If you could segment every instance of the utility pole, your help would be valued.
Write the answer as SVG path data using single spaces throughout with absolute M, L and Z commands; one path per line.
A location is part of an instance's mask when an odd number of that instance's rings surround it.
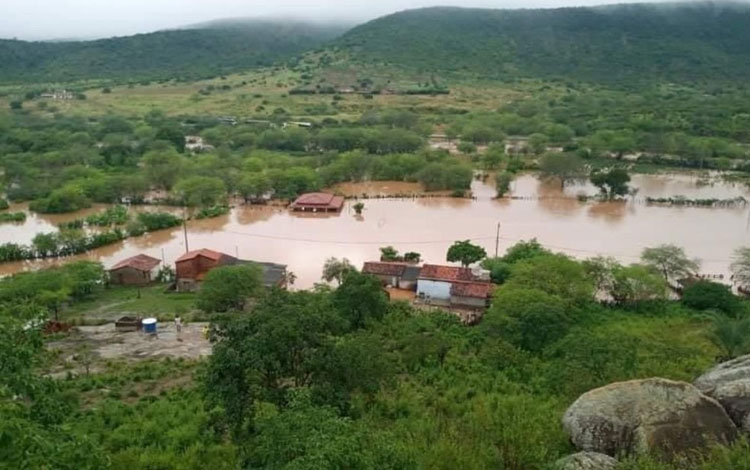
M 500 230 L 501 224 L 499 221 L 497 224 L 496 238 L 495 249 L 495 258 L 497 258 L 499 254 L 499 246 Z
M 186 253 L 189 252 L 188 237 L 187 233 L 186 220 L 186 208 L 187 207 L 183 206 L 183 229 L 184 235 L 185 249 Z

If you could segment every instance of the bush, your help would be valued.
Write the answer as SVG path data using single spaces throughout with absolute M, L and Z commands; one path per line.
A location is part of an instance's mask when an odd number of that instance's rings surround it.
M 716 309 L 728 314 L 735 314 L 740 307 L 740 299 L 732 293 L 730 287 L 718 283 L 702 280 L 690 285 L 684 289 L 682 301 L 688 307 L 700 310 Z

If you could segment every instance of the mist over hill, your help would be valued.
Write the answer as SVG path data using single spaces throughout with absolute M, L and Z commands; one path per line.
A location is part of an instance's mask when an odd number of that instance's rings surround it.
M 34 81 L 68 81 L 87 78 L 132 79 L 154 79 L 175 78 L 192 79 L 218 75 L 270 64 L 287 59 L 324 43 L 345 31 L 343 26 L 284 21 L 237 20 L 213 22 L 202 26 L 144 34 L 91 41 L 51 42 L 32 42 L 0 39 L 0 81 L 9 82 Z

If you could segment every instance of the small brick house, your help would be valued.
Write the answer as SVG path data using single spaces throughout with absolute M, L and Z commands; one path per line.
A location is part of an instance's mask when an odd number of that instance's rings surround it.
M 208 249 L 201 249 L 188 252 L 179 257 L 175 262 L 176 266 L 175 273 L 177 291 L 193 291 L 197 289 L 198 284 L 211 269 L 221 266 L 236 264 L 238 259 L 229 255 Z
M 207 249 L 201 249 L 186 253 L 176 260 L 175 274 L 177 291 L 188 292 L 197 290 L 205 275 L 212 269 L 222 266 L 241 264 L 254 264 L 260 267 L 262 272 L 262 281 L 265 287 L 286 287 L 287 273 L 286 265 L 264 262 L 241 260 L 233 256 Z
M 111 283 L 123 285 L 144 285 L 148 284 L 154 280 L 154 271 L 160 263 L 160 260 L 144 254 L 139 254 L 119 262 L 109 269 L 109 278 Z

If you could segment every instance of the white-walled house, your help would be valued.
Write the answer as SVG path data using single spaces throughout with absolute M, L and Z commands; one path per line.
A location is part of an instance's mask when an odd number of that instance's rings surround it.
M 483 279 L 469 268 L 425 264 L 422 268 L 417 283 L 417 297 L 428 303 L 442 305 L 461 305 L 475 307 L 481 307 L 486 306 L 486 300 L 489 296 L 490 283 Z M 471 301 L 465 300 L 469 298 L 473 299 Z

